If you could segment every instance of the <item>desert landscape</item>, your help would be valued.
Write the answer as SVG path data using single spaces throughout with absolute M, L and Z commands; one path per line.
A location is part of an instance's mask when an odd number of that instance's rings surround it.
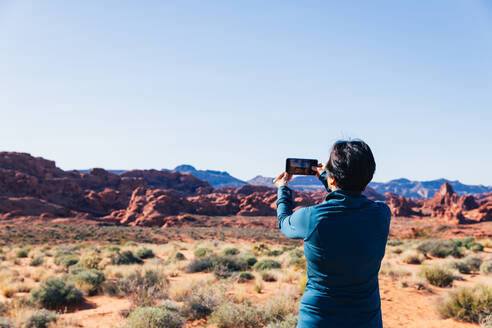
M 306 281 L 306 265 L 301 241 L 287 239 L 278 232 L 275 214 L 276 190 L 267 186 L 247 184 L 235 187 L 215 187 L 191 174 L 165 170 L 136 170 L 113 173 L 99 168 L 85 172 L 60 170 L 52 161 L 22 153 L 2 152 L 0 159 L 0 327 L 295 327 L 297 310 Z M 384 327 L 490 327 L 492 302 L 492 194 L 458 195 L 447 182 L 430 198 L 409 198 L 393 193 L 380 194 L 370 187 L 364 192 L 368 198 L 386 201 L 393 213 L 390 236 L 380 274 L 380 284 Z M 320 190 L 295 191 L 295 206 L 309 206 L 322 201 L 327 192 Z

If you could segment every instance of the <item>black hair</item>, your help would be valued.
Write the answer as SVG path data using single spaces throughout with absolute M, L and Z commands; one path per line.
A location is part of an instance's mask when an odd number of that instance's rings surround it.
M 372 179 L 376 166 L 372 152 L 369 146 L 362 140 L 357 139 L 355 140 L 339 140 L 333 145 L 327 165 L 328 175 L 334 179 L 339 189 L 351 191 L 363 191 Z

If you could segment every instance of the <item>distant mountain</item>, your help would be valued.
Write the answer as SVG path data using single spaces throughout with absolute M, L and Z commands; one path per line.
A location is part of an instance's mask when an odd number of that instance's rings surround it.
M 190 165 L 179 165 L 173 170 L 182 173 L 187 173 L 192 175 L 211 184 L 214 188 L 229 187 L 233 187 L 237 188 L 247 184 L 246 182 L 236 178 L 232 176 L 228 173 L 224 171 L 206 170 L 198 170 L 194 167 Z
M 259 175 L 257 175 L 257 176 L 245 182 L 249 183 L 247 184 L 256 185 L 261 185 L 271 187 L 275 187 L 273 183 L 273 179 L 275 178 L 270 177 L 266 177 Z
M 314 176 L 294 176 L 289 184 L 289 185 L 293 190 L 309 191 L 324 190 L 324 187 L 320 181 Z M 266 177 L 259 175 L 251 179 L 246 182 L 253 185 L 266 185 L 264 186 L 274 187 L 273 181 L 274 177 Z
M 443 183 L 447 182 L 452 186 L 454 191 L 459 195 L 478 194 L 492 191 L 492 186 L 476 185 L 467 185 L 457 181 L 452 181 L 445 179 L 439 179 L 427 181 L 413 181 L 404 178 L 396 179 L 384 183 L 378 182 L 372 182 L 368 185 L 379 193 L 383 194 L 387 192 L 390 192 L 398 194 L 408 198 L 431 198 L 439 190 Z
M 478 194 L 492 192 L 492 186 L 474 185 L 467 185 L 457 181 L 452 181 L 445 179 L 439 179 L 428 181 L 413 181 L 402 178 L 384 182 L 371 182 L 369 186 L 381 195 L 387 192 L 394 193 L 409 198 L 432 198 L 442 185 L 443 183 L 447 182 L 452 186 L 454 191 L 459 195 Z M 306 191 L 323 190 L 323 186 L 319 180 L 314 176 L 294 176 L 289 185 L 292 189 Z M 273 178 L 269 177 L 258 176 L 246 182 L 251 184 L 273 186 L 272 182 Z
M 118 175 L 128 170 L 118 170 L 112 169 L 114 170 L 108 169 L 108 170 L 104 170 L 106 171 L 114 174 L 118 174 Z M 81 173 L 89 173 L 90 169 L 85 169 L 81 170 L 74 170 Z

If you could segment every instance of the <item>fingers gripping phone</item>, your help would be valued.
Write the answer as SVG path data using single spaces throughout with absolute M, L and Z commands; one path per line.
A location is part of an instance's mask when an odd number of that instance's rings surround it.
M 286 172 L 293 175 L 316 175 L 316 171 L 313 171 L 312 167 L 318 165 L 318 160 L 314 159 L 287 158 L 286 161 Z

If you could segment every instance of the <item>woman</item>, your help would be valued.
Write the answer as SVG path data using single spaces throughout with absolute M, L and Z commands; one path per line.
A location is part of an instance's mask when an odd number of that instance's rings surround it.
M 298 328 L 322 327 L 327 328 L 383 328 L 382 321 L 378 280 L 378 273 L 385 250 L 389 230 L 391 214 L 388 206 L 383 202 L 369 200 L 361 193 L 372 179 L 375 169 L 375 161 L 369 146 L 362 141 L 338 141 L 333 145 L 328 162 L 312 168 L 329 193 L 321 204 L 302 208 L 293 212 L 293 204 L 292 193 L 288 186 L 291 176 L 284 171 L 273 181 L 278 188 L 277 212 L 279 228 L 286 237 L 304 239 L 304 251 L 307 262 L 307 282 L 299 311 Z

